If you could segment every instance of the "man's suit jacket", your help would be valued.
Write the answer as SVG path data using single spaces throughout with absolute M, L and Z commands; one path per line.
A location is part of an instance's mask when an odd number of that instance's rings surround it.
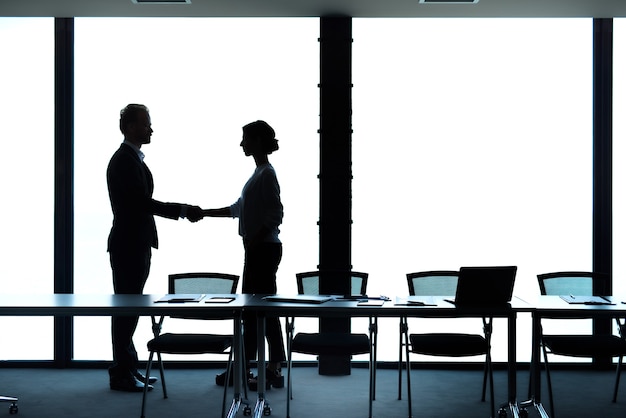
M 107 170 L 107 180 L 109 195 L 114 217 L 108 241 L 107 251 L 123 251 L 144 250 L 151 247 L 158 248 L 158 240 L 154 216 L 156 215 L 173 219 L 178 219 L 181 211 L 181 203 L 165 203 L 152 199 L 154 185 L 152 175 L 149 169 L 141 160 L 134 149 L 125 144 L 121 144 L 120 148 L 115 152 L 110 161 Z

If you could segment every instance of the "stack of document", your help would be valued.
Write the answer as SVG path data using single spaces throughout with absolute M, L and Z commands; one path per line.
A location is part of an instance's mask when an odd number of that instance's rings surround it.
M 600 305 L 612 305 L 613 303 L 607 298 L 603 296 L 584 296 L 564 295 L 559 296 L 569 304 L 577 304 Z
M 420 306 L 438 306 L 434 296 L 425 296 L 411 295 L 413 296 L 401 297 L 396 297 L 395 305 Z
M 154 302 L 173 303 L 196 302 L 198 302 L 204 298 L 206 294 L 168 294 L 157 300 Z

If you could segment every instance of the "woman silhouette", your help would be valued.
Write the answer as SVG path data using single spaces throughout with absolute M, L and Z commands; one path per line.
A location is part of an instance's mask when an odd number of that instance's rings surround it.
M 232 205 L 224 208 L 203 210 L 203 215 L 211 217 L 233 217 L 239 219 L 239 233 L 242 237 L 245 253 L 242 292 L 250 294 L 275 294 L 277 289 L 276 284 L 276 273 L 282 257 L 282 245 L 279 239 L 279 226 L 282 222 L 283 208 L 280 198 L 280 189 L 275 171 L 269 162 L 268 155 L 277 150 L 278 145 L 273 128 L 264 121 L 256 121 L 243 126 L 243 138 L 240 144 L 246 156 L 252 156 L 256 164 L 256 169 L 243 188 L 240 198 Z M 266 332 L 269 349 L 269 360 L 266 374 L 267 384 L 279 388 L 284 387 L 284 378 L 281 371 L 281 365 L 286 359 L 281 327 L 279 319 L 275 317 L 266 319 Z M 257 350 L 256 314 L 244 313 L 243 320 L 245 354 L 248 376 L 248 383 L 251 390 L 256 390 L 256 380 L 249 371 L 250 362 L 256 358 Z M 226 377 L 224 373 L 216 376 L 216 384 L 223 385 Z

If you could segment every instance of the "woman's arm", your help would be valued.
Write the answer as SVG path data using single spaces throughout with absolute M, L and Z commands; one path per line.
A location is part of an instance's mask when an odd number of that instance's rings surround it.
M 206 209 L 202 210 L 202 214 L 203 216 L 214 217 L 232 217 L 230 207 L 223 207 L 225 208 L 213 209 Z

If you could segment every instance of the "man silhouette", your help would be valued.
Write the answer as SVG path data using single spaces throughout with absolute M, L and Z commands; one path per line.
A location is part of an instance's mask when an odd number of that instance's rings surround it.
M 152 199 L 154 185 L 152 174 L 143 160 L 142 145 L 150 143 L 152 131 L 149 112 L 146 106 L 138 104 L 129 104 L 120 112 L 120 129 L 124 136 L 124 141 L 112 157 L 107 168 L 107 181 L 110 200 L 114 218 L 108 241 L 107 249 L 109 253 L 115 294 L 141 294 L 149 274 L 152 248 L 158 248 L 158 239 L 154 215 L 174 219 L 185 217 L 194 222 L 200 219 L 202 215 L 200 207 L 174 203 L 165 203 Z M 112 322 L 113 365 L 109 369 L 110 389 L 131 392 L 142 392 L 145 385 L 156 382 L 157 378 L 151 377 L 149 383 L 137 369 L 138 359 L 133 341 L 133 337 L 138 321 L 138 316 L 113 316 Z

